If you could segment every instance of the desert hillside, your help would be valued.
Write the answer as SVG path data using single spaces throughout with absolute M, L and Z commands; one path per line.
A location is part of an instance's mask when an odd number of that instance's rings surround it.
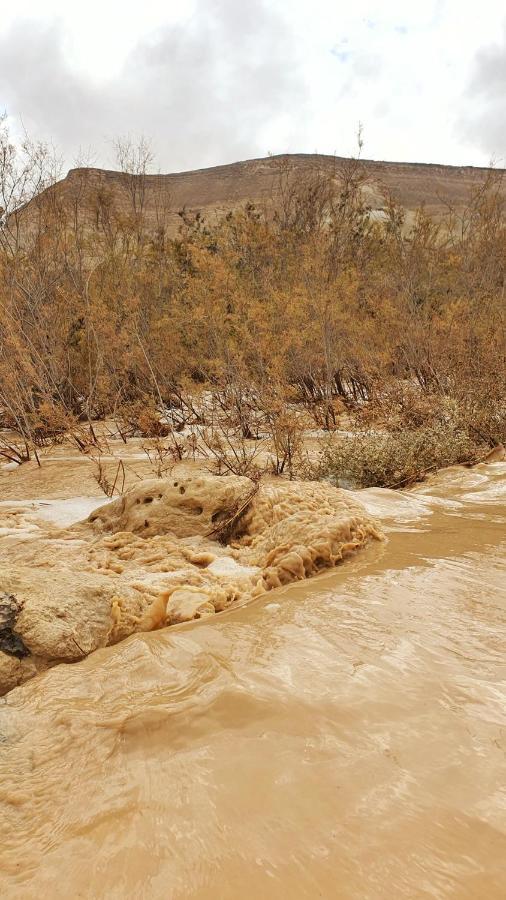
M 506 441 L 506 355 L 505 344 L 506 238 L 504 179 L 486 170 L 369 162 L 313 156 L 270 158 L 177 175 L 149 175 L 133 163 L 138 175 L 79 168 L 55 184 L 45 158 L 18 156 L 11 144 L 8 183 L 26 186 L 34 200 L 16 203 L 0 234 L 0 430 L 0 455 L 8 466 L 41 460 L 39 450 L 58 444 L 69 434 L 83 453 L 101 451 L 95 422 L 111 420 L 124 440 L 136 435 L 159 442 L 149 448 L 158 474 L 167 462 L 203 454 L 222 471 L 248 476 L 266 467 L 275 474 L 332 479 L 343 485 L 403 487 L 446 465 L 478 459 Z M 305 455 L 305 432 L 340 438 L 316 463 Z M 97 476 L 106 493 L 115 493 L 121 468 L 109 480 L 99 458 Z M 262 441 L 270 439 L 273 457 L 257 459 Z M 52 184 L 45 192 L 30 190 L 41 183 Z
M 283 180 L 288 178 L 295 183 L 317 172 L 338 177 L 344 168 L 351 163 L 349 159 L 315 154 L 295 154 L 249 160 L 210 168 L 171 174 L 136 175 L 96 168 L 72 168 L 65 178 L 40 196 L 56 200 L 65 207 L 74 211 L 78 219 L 92 224 L 110 216 L 130 215 L 133 208 L 142 215 L 145 223 L 154 227 L 162 220 L 172 234 L 180 224 L 180 212 L 184 209 L 189 213 L 201 213 L 207 221 L 215 222 L 223 214 L 249 202 L 264 210 L 279 201 Z M 432 164 L 385 162 L 365 160 L 360 163 L 366 180 L 364 189 L 368 203 L 374 211 L 383 209 L 385 195 L 390 195 L 406 210 L 408 222 L 414 210 L 423 205 L 430 216 L 437 217 L 446 212 L 449 204 L 458 212 L 465 206 L 473 189 L 482 184 L 490 170 L 485 168 L 448 166 Z M 25 209 L 34 212 L 33 200 Z

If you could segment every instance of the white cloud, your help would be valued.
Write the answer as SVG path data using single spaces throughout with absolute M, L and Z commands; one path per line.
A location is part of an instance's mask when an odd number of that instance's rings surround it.
M 170 170 L 208 165 L 273 152 L 353 152 L 358 121 L 365 123 L 365 154 L 375 158 L 486 164 L 491 156 L 504 156 L 504 132 L 492 126 L 495 119 L 505 120 L 501 87 L 495 95 L 492 83 L 501 66 L 489 63 L 486 48 L 497 45 L 500 57 L 504 9 L 502 0 L 482 0 L 479 12 L 461 0 L 428 0 L 423 4 L 407 4 L 398 0 L 355 0 L 354 4 L 324 0 L 213 0 L 125 2 L 89 0 L 85 5 L 59 0 L 20 0 L 3 14 L 0 26 L 0 109 L 5 105 L 15 123 L 22 116 L 26 127 L 38 136 L 52 137 L 70 161 L 80 145 L 95 145 L 100 164 L 111 164 L 110 141 L 117 133 L 143 133 L 152 137 L 161 169 Z
M 25 128 L 39 136 L 53 139 L 69 159 L 80 145 L 97 145 L 101 161 L 107 160 L 113 138 L 121 133 L 142 133 L 152 138 L 159 162 L 165 168 L 185 168 L 206 165 L 268 151 L 269 129 L 277 120 L 275 140 L 289 140 L 296 116 L 304 114 L 304 87 L 282 21 L 258 0 L 238 16 L 235 0 L 199 0 L 192 17 L 182 22 L 165 24 L 129 45 L 118 75 L 90 77 L 69 61 L 66 26 L 63 19 L 15 21 L 0 40 L 0 92 L 10 116 L 22 115 Z
M 494 163 L 506 166 L 506 23 L 502 35 L 493 43 L 481 50 L 476 57 L 468 90 L 465 95 L 461 116 L 461 133 L 476 146 L 487 152 Z

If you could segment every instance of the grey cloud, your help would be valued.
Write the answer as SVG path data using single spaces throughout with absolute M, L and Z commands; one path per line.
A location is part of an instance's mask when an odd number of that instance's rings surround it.
M 463 99 L 463 107 L 457 127 L 462 136 L 471 143 L 483 150 L 493 159 L 503 165 L 506 157 L 506 23 L 502 37 L 498 43 L 479 51 L 475 59 L 472 75 Z
M 0 111 L 4 105 L 12 118 L 22 117 L 27 130 L 35 136 L 53 140 L 70 163 L 80 146 L 94 146 L 100 165 L 111 160 L 109 144 L 118 134 L 145 135 L 152 138 L 158 164 L 166 171 L 209 165 L 266 153 L 271 147 L 265 145 L 267 129 L 274 126 L 279 141 L 287 145 L 302 138 L 302 132 L 283 131 L 283 122 L 296 122 L 295 128 L 303 129 L 306 95 L 299 73 L 296 47 L 288 26 L 270 10 L 264 0 L 200 0 L 196 13 L 188 25 L 162 28 L 139 42 L 128 57 L 119 77 L 99 85 L 74 71 L 64 55 L 64 31 L 57 21 L 43 27 L 32 21 L 19 23 L 0 39 Z

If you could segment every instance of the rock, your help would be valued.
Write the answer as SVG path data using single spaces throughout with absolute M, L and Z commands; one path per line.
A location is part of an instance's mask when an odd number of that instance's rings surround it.
M 351 494 L 328 484 L 267 479 L 258 485 L 246 477 L 218 476 L 203 472 L 166 479 L 143 481 L 122 497 L 95 510 L 85 522 L 64 530 L 40 521 L 29 540 L 16 543 L 15 567 L 0 569 L 0 694 L 58 662 L 73 662 L 104 646 L 120 641 L 136 631 L 146 631 L 210 616 L 285 584 L 307 578 L 339 563 L 371 540 L 381 537 L 376 524 Z
M 169 479 L 145 480 L 122 497 L 95 510 L 86 520 L 98 532 L 131 532 L 147 537 L 171 533 L 180 538 L 210 534 L 222 523 L 227 521 L 255 490 L 255 485 L 249 478 L 237 476 L 220 477 L 200 473 L 196 475 Z
M 0 696 L 31 678 L 48 666 L 44 664 L 39 664 L 39 661 L 30 656 L 22 659 L 18 659 L 5 653 L 0 651 Z
M 0 593 L 0 650 L 7 655 L 17 658 L 18 660 L 30 655 L 30 652 L 24 644 L 20 636 L 14 630 L 16 626 L 17 618 L 22 609 L 22 602 L 17 599 L 14 595 L 5 593 Z
M 489 463 L 497 462 L 506 461 L 506 450 L 502 443 L 500 443 L 489 451 L 485 457 L 483 461 Z
M 16 599 L 11 608 L 15 617 L 15 634 L 19 641 L 18 658 L 29 655 L 69 661 L 82 658 L 97 648 L 106 644 L 114 621 L 111 614 L 112 590 L 104 579 L 88 574 L 81 580 L 68 571 L 59 571 L 57 577 L 44 570 L 17 569 L 15 573 L 0 571 L 0 584 L 7 595 Z M 1 649 L 5 650 L 5 642 Z

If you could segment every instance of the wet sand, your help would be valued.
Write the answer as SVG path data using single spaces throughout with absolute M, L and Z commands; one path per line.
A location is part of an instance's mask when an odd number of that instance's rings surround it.
M 97 898 L 249 898 L 447 898 L 500 900 L 506 893 L 506 529 L 506 464 L 448 470 L 411 492 L 368 490 L 359 494 L 369 513 L 380 519 L 389 541 L 371 544 L 341 567 L 316 578 L 271 591 L 247 605 L 204 620 L 127 638 L 123 643 L 96 651 L 80 663 L 58 666 L 9 693 L 0 703 L 0 866 L 3 897 Z

